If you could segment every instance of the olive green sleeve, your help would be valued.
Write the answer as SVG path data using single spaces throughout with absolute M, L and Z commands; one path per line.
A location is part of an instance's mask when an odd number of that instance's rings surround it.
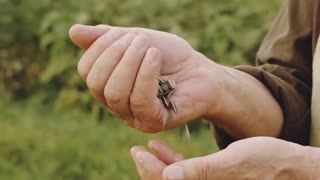
M 313 31 L 314 9 L 314 0 L 289 0 L 284 7 L 263 42 L 257 54 L 257 66 L 237 66 L 235 68 L 251 75 L 260 81 L 271 93 L 281 107 L 284 115 L 284 122 L 280 138 L 289 141 L 305 145 L 309 144 L 310 124 L 310 108 L 312 81 L 312 58 L 314 35 Z M 224 148 L 235 140 L 227 132 L 215 126 L 215 134 L 219 148 Z

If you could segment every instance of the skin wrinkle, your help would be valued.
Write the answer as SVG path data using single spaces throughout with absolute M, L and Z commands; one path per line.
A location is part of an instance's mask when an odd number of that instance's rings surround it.
M 260 111 L 259 109 L 260 107 L 255 104 L 257 102 L 251 102 L 254 103 L 248 106 L 251 107 L 250 111 L 247 111 L 246 114 L 243 114 L 244 111 L 242 111 L 241 110 L 243 119 L 252 119 L 253 121 L 249 123 L 245 123 L 248 125 L 249 129 L 255 128 L 260 126 L 261 129 L 261 121 L 262 119 L 265 123 L 264 119 L 266 118 L 264 114 L 255 113 Z M 234 74 L 229 72 L 227 69 L 223 68 L 223 69 L 231 78 L 235 84 L 245 84 L 249 81 L 243 81 L 243 79 L 235 76 Z M 243 92 L 245 93 L 241 95 L 238 94 L 240 93 L 234 94 L 233 95 L 229 97 L 232 98 L 232 101 L 237 102 L 237 99 L 241 99 L 241 97 L 248 97 L 247 92 Z M 261 84 L 259 84 L 259 86 L 260 90 L 261 90 L 267 94 L 271 97 L 272 97 L 271 93 Z M 252 114 L 261 115 L 255 119 L 260 119 L 260 121 L 255 121 L 251 118 Z M 238 136 L 234 134 L 232 134 L 236 137 L 243 137 L 247 137 L 249 136 L 239 134 Z M 255 135 L 264 135 L 269 134 L 269 132 L 264 132 Z M 242 86 L 252 87 L 252 84 L 247 84 L 249 85 L 244 85 Z M 249 75 L 246 74 L 247 77 L 254 78 Z M 279 131 L 277 137 L 278 137 L 280 133 L 280 129 Z M 238 95 L 239 96 L 234 97 L 234 95 Z M 231 89 L 229 88 L 227 87 L 227 89 Z M 246 102 L 249 103 L 250 101 Z M 267 125 L 270 123 L 266 124 Z
M 161 76 L 162 76 L 166 79 L 173 79 L 177 82 L 176 83 L 187 80 L 187 79 L 186 75 L 188 75 L 188 72 L 187 74 L 183 74 L 183 72 L 187 70 L 193 69 L 196 67 L 193 65 L 195 64 L 189 63 L 194 61 L 189 59 L 193 59 L 194 53 L 196 52 L 193 52 L 187 57 L 181 60 L 176 62 L 177 63 L 173 65 L 171 64 L 162 64 L 162 66 L 166 66 L 171 65 L 169 66 L 180 67 L 176 69 L 176 70 L 166 74 L 167 73 L 162 73 L 162 70 L 161 72 Z M 167 61 L 163 61 L 164 63 Z M 182 68 L 183 66 L 183 70 Z
M 139 35 L 137 36 L 136 36 L 134 40 L 130 43 L 129 48 L 131 47 L 132 49 L 132 47 L 136 49 L 136 51 L 138 47 L 135 47 L 137 42 L 135 42 L 139 40 L 141 41 L 138 43 L 142 43 L 141 46 L 147 46 L 149 45 L 145 42 L 146 40 L 144 35 Z M 130 101 L 131 93 L 133 90 L 132 88 L 129 95 L 128 93 L 128 98 L 129 98 L 127 102 L 127 104 L 129 108 L 126 116 L 128 116 L 132 117 L 133 114 L 131 108 L 130 109 L 131 105 L 130 106 L 131 102 Z M 124 56 L 125 56 L 126 52 L 125 52 L 122 57 L 120 61 L 123 60 Z M 137 73 L 134 74 L 135 78 L 133 79 L 136 79 L 137 75 Z M 122 106 L 123 105 L 119 103 L 118 106 Z M 129 33 L 127 34 L 131 34 L 133 33 Z M 141 38 L 139 39 L 137 40 L 137 38 Z M 111 74 L 110 78 L 112 76 Z M 140 63 L 141 64 L 142 60 Z M 141 45 L 137 45 L 139 46 Z M 118 107 L 117 109 L 119 109 Z
M 116 38 L 111 38 L 112 34 L 114 36 L 115 33 L 119 31 L 114 30 L 116 29 L 114 28 L 111 29 L 103 34 L 102 36 L 95 40 L 93 44 L 91 45 L 87 51 L 94 51 L 93 55 L 94 54 L 97 54 L 97 51 L 103 53 L 105 48 L 102 47 L 104 46 L 99 46 L 100 43 L 105 42 L 112 42 L 108 45 L 110 46 L 122 37 L 122 35 L 121 35 Z M 87 77 L 89 74 L 89 72 L 92 68 L 95 62 L 91 62 L 93 63 L 90 65 L 87 64 L 89 62 L 84 61 L 83 58 L 89 58 L 85 56 L 87 56 L 87 53 L 85 53 L 80 60 L 78 65 L 78 69 L 82 78 L 87 82 Z M 101 55 L 102 54 L 98 54 L 97 58 L 98 60 Z M 85 63 L 84 65 L 85 62 L 88 66 L 88 67 L 85 68 Z M 119 32 L 120 34 L 122 33 L 120 32 Z M 84 67 L 82 67 L 83 65 Z M 103 42 L 100 42 L 101 41 Z
M 205 58 L 204 56 L 200 57 L 197 52 L 195 54 L 189 58 L 196 58 L 194 57 L 193 56 L 197 56 L 199 60 L 197 65 L 195 66 L 194 64 L 186 65 L 189 60 L 186 60 L 185 63 L 187 63 L 183 66 L 185 66 L 184 71 L 178 73 L 177 79 L 180 80 L 177 82 L 182 82 L 187 79 L 190 80 L 195 79 L 193 80 L 198 81 L 198 78 L 201 82 L 203 72 L 197 76 L 190 78 L 188 78 L 189 73 L 186 71 L 191 70 L 198 72 L 198 68 L 202 68 L 203 67 L 199 65 L 207 64 L 207 61 L 200 58 Z M 197 118 L 197 112 L 195 109 L 196 106 L 194 102 L 196 102 L 198 103 L 197 106 L 201 106 L 199 104 L 199 100 L 192 99 L 192 96 L 187 94 L 186 93 L 185 97 L 189 97 L 191 99 L 186 98 L 184 102 L 186 102 L 192 106 L 191 108 L 192 110 L 191 117 L 193 117 Z M 199 72 L 202 72 L 202 70 L 199 70 Z M 206 111 L 205 109 L 204 111 Z M 184 73 L 185 72 L 187 73 Z
M 203 160 L 202 160 L 198 168 L 199 168 L 199 172 L 198 170 L 197 173 L 196 177 L 199 177 L 199 179 L 205 179 L 205 180 L 209 179 L 210 175 L 211 177 L 213 173 L 214 176 L 214 168 L 211 167 L 211 164 Z
M 200 67 L 201 67 L 201 65 L 205 64 L 205 60 L 199 57 L 198 56 L 197 58 L 198 54 L 197 52 L 193 52 L 189 57 L 184 60 L 182 64 L 179 64 L 179 67 L 181 67 L 174 73 L 178 75 L 174 78 L 177 80 L 177 83 L 190 79 L 189 76 L 190 72 L 187 72 L 191 70 L 194 71 Z M 200 60 L 196 61 L 197 63 L 198 64 L 191 63 L 189 62 L 193 62 L 193 59 L 198 59 Z M 183 66 L 183 69 L 180 68 L 182 68 Z M 192 77 L 195 78 L 197 77 Z M 194 57 L 195 56 L 197 57 Z
M 147 98 L 143 92 L 139 89 L 134 89 L 135 94 L 130 96 L 130 105 L 131 109 L 135 109 L 135 111 L 133 113 L 135 117 L 141 118 L 143 119 L 145 112 L 144 108 L 146 107 L 145 102 L 149 101 L 151 99 L 145 99 Z M 141 101 L 142 98 L 145 101 Z
M 141 124 L 140 119 L 139 121 L 136 117 L 133 122 L 134 122 L 134 124 L 135 128 L 140 130 L 146 133 L 157 133 L 161 130 L 155 129 L 152 127 L 146 126 L 145 124 Z
M 93 71 L 92 69 L 96 69 L 97 67 L 96 63 L 100 63 L 101 65 L 101 60 L 108 61 L 112 60 L 118 57 L 122 59 L 123 54 L 112 54 L 113 57 L 110 57 L 110 59 L 101 59 L 102 57 L 107 55 L 105 53 L 109 51 L 108 49 L 110 48 L 114 48 L 118 49 L 119 47 L 124 48 L 125 48 L 124 42 L 120 41 L 124 39 L 122 38 L 127 38 L 131 39 L 134 37 L 130 37 L 130 34 L 122 34 L 118 39 L 111 43 L 110 44 L 108 48 L 101 52 L 101 53 L 98 57 L 98 58 L 93 64 L 90 73 L 86 75 L 87 79 L 87 83 L 89 87 L 90 90 L 94 96 L 98 96 L 100 101 L 105 101 L 108 105 L 109 108 L 110 106 L 108 103 L 105 98 L 105 91 L 106 85 L 104 88 L 102 87 L 105 83 L 101 86 L 101 77 L 103 77 L 107 76 L 108 78 L 103 81 L 108 82 L 109 78 L 112 74 L 106 75 L 104 71 Z M 129 47 L 132 41 L 131 40 L 126 40 Z M 111 37 L 108 38 L 112 39 Z
M 145 97 L 145 95 L 141 88 L 137 88 L 135 82 L 134 83 L 133 87 L 132 92 L 135 92 L 135 95 L 131 94 L 129 98 L 130 98 L 129 102 L 130 108 L 131 109 L 141 106 L 141 107 L 145 107 L 144 103 L 141 104 L 140 101 L 142 99 L 149 98 L 151 97 Z M 154 79 L 148 79 L 151 77 L 147 76 L 150 74 L 142 74 L 147 72 L 143 71 L 141 71 L 141 64 L 139 68 L 138 67 L 138 71 L 140 74 L 140 78 L 144 78 L 145 81 L 143 82 L 151 81 Z M 143 61 L 148 60 L 147 58 L 160 58 L 158 54 L 157 55 L 153 54 L 156 52 L 154 50 L 154 52 L 150 54 L 150 49 L 147 51 L 149 51 L 148 55 L 152 57 L 143 57 Z M 154 92 L 154 97 L 156 97 L 156 92 Z M 138 73 L 136 73 L 136 77 L 135 80 L 138 76 Z M 144 101 L 149 101 L 152 99 L 148 99 Z M 153 66 L 158 64 L 152 64 Z M 135 98 L 140 97 L 137 99 Z M 142 112 L 144 112 L 143 110 Z M 134 115 L 136 115 L 135 113 Z M 142 65 L 142 62 L 141 63 Z

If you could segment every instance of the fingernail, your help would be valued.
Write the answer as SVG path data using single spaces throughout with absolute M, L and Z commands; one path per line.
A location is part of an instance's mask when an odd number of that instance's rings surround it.
M 164 174 L 164 176 L 167 178 L 165 179 L 172 180 L 184 180 L 184 168 L 181 166 L 176 165 L 172 165 L 165 169 Z
M 142 146 L 135 146 L 130 149 L 130 153 L 133 159 L 134 158 L 136 161 L 137 159 L 136 154 L 140 151 L 146 151 L 146 149 Z
M 146 165 L 150 164 L 150 162 L 152 162 L 149 157 L 147 153 L 143 152 L 137 152 L 135 156 L 136 156 L 136 158 L 140 164 L 141 166 L 146 167 Z

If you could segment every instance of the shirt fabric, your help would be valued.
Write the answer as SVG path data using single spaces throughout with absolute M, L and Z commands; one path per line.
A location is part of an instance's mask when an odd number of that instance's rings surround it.
M 287 0 L 285 4 L 265 38 L 257 54 L 257 66 L 237 66 L 235 68 L 251 75 L 260 81 L 271 93 L 281 107 L 284 115 L 284 122 L 280 138 L 289 141 L 304 145 L 309 145 L 310 138 L 311 110 L 312 74 L 312 67 L 313 57 L 319 35 L 320 17 L 320 0 Z M 225 130 L 215 127 L 215 134 L 219 148 L 224 148 L 236 140 L 225 131 Z
M 312 115 L 311 122 L 310 144 L 311 146 L 320 147 L 320 98 L 320 49 L 320 38 L 318 38 L 318 42 L 316 48 L 313 60 L 313 79 L 312 96 L 311 115 Z

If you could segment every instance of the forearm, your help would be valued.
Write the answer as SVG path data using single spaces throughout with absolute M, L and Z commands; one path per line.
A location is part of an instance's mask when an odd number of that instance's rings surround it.
M 320 179 L 320 170 L 319 172 L 320 166 L 320 148 L 311 147 L 307 146 L 306 146 L 302 148 L 304 148 L 303 157 L 304 165 L 304 169 L 305 169 L 309 172 L 306 172 L 310 175 L 310 179 L 316 179 L 314 180 Z
M 234 137 L 239 139 L 256 136 L 266 136 L 279 137 L 282 128 L 283 116 L 282 111 L 279 105 L 264 85 L 250 75 L 240 71 L 224 66 L 220 66 L 222 70 L 220 76 L 223 80 L 221 86 L 221 94 L 218 103 L 219 108 L 208 112 L 208 114 L 204 117 L 213 121 L 218 126 L 224 129 Z M 218 77 L 211 77 L 214 78 L 215 79 Z

